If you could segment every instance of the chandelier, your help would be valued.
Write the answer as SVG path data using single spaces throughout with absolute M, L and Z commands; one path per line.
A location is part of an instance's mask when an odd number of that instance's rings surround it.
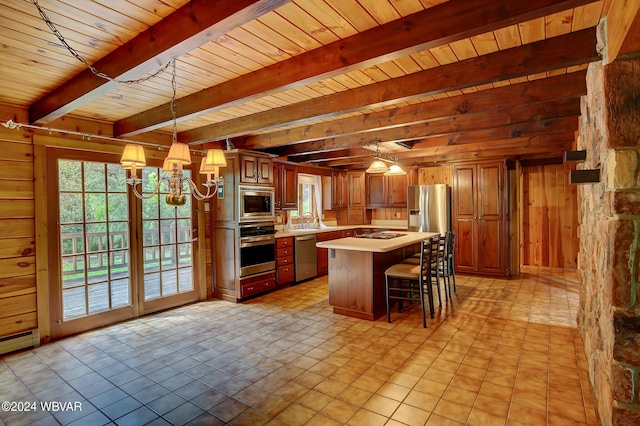
M 398 163 L 398 158 L 395 152 L 394 153 L 393 159 L 388 159 L 382 156 L 379 150 L 378 143 L 376 141 L 376 149 L 374 157 L 374 160 L 370 166 L 366 169 L 366 173 L 382 173 L 385 175 L 406 175 L 406 172 L 402 169 Z M 387 163 L 392 163 L 391 166 L 387 166 L 386 162 Z
M 126 144 L 120 161 L 122 168 L 130 171 L 130 177 L 125 181 L 130 185 L 135 196 L 140 199 L 147 199 L 156 195 L 164 182 L 169 192 L 166 196 L 166 203 L 173 206 L 180 206 L 186 203 L 186 194 L 188 190 L 195 199 L 200 200 L 212 198 L 218 191 L 222 192 L 224 181 L 219 175 L 219 167 L 226 167 L 226 160 L 222 149 L 211 149 L 206 152 L 206 156 L 202 158 L 200 166 L 200 173 L 206 175 L 206 179 L 203 185 L 206 191 L 199 190 L 197 184 L 190 178 L 184 176 L 183 167 L 192 163 L 188 145 L 177 142 L 177 123 L 175 107 L 176 91 L 176 81 L 175 60 L 173 60 L 172 77 L 172 96 L 170 104 L 173 124 L 172 135 L 172 143 L 168 154 L 163 163 L 162 172 L 169 174 L 161 177 L 150 194 L 144 195 L 138 191 L 137 186 L 142 184 L 142 178 L 137 176 L 137 170 L 145 166 L 146 162 L 143 146 L 135 144 Z

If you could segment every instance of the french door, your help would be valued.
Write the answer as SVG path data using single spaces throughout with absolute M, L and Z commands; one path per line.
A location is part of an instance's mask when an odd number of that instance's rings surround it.
M 162 191 L 158 194 L 150 196 L 161 176 L 161 169 L 148 167 L 142 170 L 144 200 L 141 201 L 142 255 L 142 281 L 141 313 L 162 309 L 197 300 L 198 296 L 194 282 L 193 263 L 192 211 L 192 198 L 187 194 L 186 205 L 174 207 L 166 203 L 165 198 L 168 192 Z M 190 170 L 184 170 L 185 177 L 190 177 Z
M 114 156 L 92 154 L 90 161 L 84 154 L 52 149 L 48 155 L 48 195 L 53 198 L 48 214 L 50 247 L 51 337 L 60 337 L 138 316 L 156 310 L 163 309 L 198 300 L 198 293 L 193 278 L 192 211 L 189 196 L 185 206 L 175 208 L 166 204 L 162 194 L 150 194 L 161 176 L 161 169 L 150 167 L 143 169 L 143 192 L 147 199 L 140 200 L 132 195 L 126 183 L 126 174 Z

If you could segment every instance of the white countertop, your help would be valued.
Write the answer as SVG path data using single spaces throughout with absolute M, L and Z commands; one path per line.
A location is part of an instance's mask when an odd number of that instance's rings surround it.
M 405 235 L 389 239 L 381 239 L 359 238 L 350 237 L 321 242 L 316 243 L 316 247 L 322 248 L 357 251 L 370 252 L 387 252 L 413 244 L 438 234 L 429 232 L 415 232 L 399 231 Z
M 274 238 L 279 238 L 295 236 L 299 236 L 327 232 L 344 230 L 353 229 L 383 229 L 387 230 L 390 229 L 399 230 L 406 229 L 406 225 L 404 226 L 397 226 L 389 227 L 391 226 L 371 225 L 353 225 L 349 226 L 329 226 L 322 228 L 310 228 L 286 231 L 277 231 Z M 406 232 L 404 231 L 397 231 L 400 232 Z

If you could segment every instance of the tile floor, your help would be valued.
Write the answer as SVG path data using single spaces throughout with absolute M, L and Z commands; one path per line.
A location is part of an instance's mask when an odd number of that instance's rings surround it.
M 575 272 L 530 270 L 510 280 L 458 276 L 458 290 L 452 299 L 423 330 L 417 308 L 393 313 L 390 325 L 383 318 L 373 323 L 335 315 L 328 304 L 326 277 L 272 293 L 242 305 L 219 301 L 204 302 L 129 321 L 0 358 L 0 401 L 65 401 L 82 403 L 82 411 L 34 412 L 13 413 L 0 411 L 0 425 L 102 425 L 232 424 L 237 425 L 423 425 L 544 425 L 597 424 L 588 383 L 585 357 L 575 323 L 579 283 Z

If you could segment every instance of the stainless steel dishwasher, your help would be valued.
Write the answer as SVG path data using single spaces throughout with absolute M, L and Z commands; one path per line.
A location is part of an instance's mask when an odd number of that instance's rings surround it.
M 295 282 L 300 282 L 317 276 L 317 265 L 316 242 L 316 237 L 314 233 L 310 235 L 306 235 L 296 236 L 295 241 Z

